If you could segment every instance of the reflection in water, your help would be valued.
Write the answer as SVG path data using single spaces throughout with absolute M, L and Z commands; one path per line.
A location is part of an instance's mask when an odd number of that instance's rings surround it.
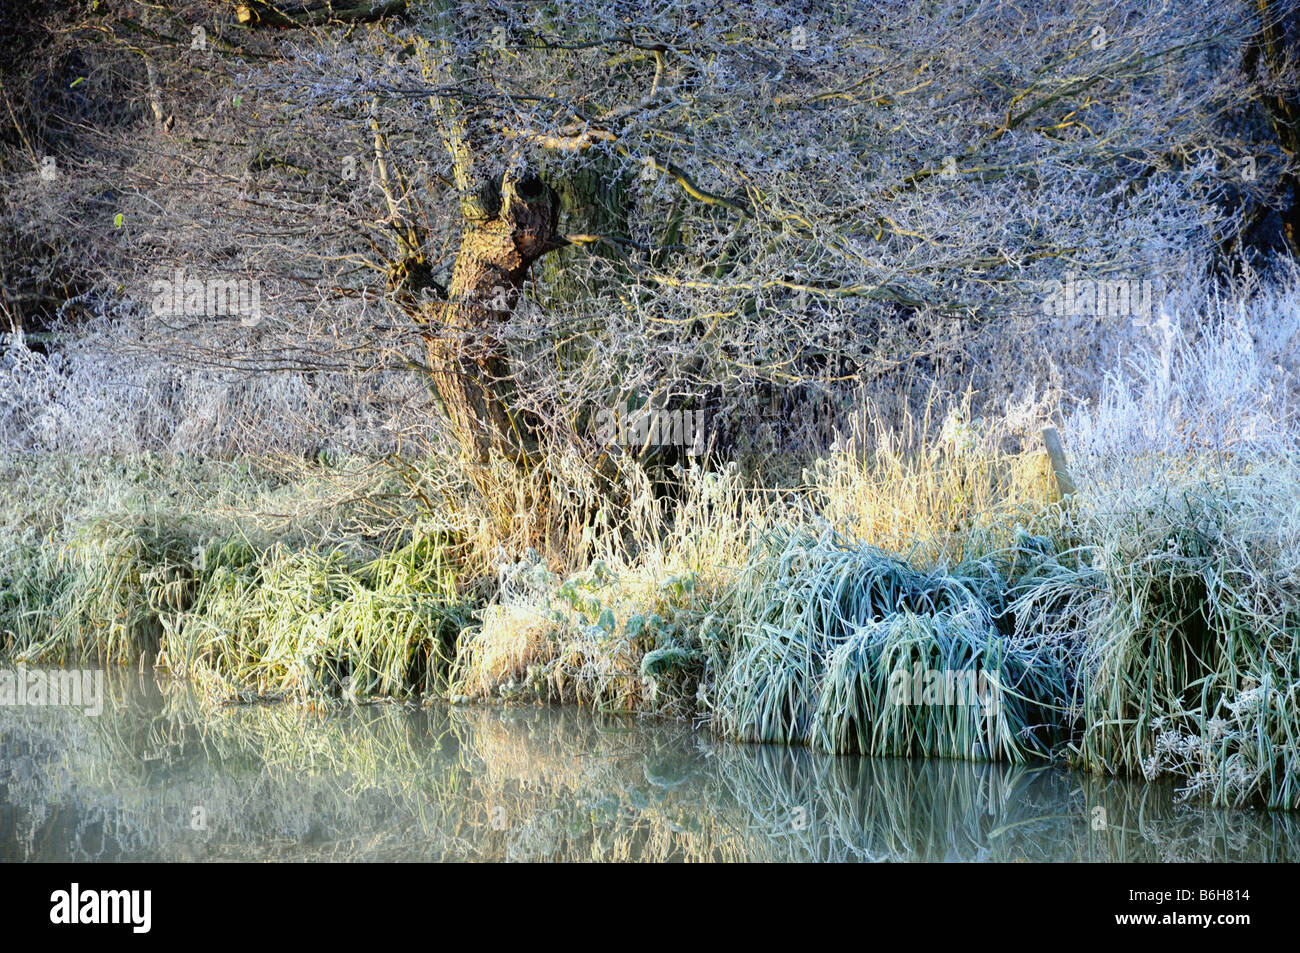
M 1172 787 L 1114 779 L 1091 779 L 1059 768 L 835 757 L 809 750 L 722 743 L 680 725 L 650 725 L 571 709 L 453 710 L 374 705 L 323 715 L 284 705 L 209 708 L 180 683 L 122 676 L 108 679 L 105 712 L 96 719 L 68 709 L 0 708 L 0 860 L 880 860 L 1291 861 L 1300 858 L 1300 817 L 1177 805 Z

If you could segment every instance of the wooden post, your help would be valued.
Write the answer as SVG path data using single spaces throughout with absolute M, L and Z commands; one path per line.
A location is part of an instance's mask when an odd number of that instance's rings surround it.
M 1073 494 L 1078 490 L 1075 483 L 1068 471 L 1065 453 L 1058 433 L 1055 427 L 1044 427 L 1041 433 L 1044 444 L 1050 460 L 1060 494 L 1063 498 Z

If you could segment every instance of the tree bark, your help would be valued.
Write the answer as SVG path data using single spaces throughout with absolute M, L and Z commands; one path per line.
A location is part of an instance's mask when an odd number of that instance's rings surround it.
M 527 449 L 530 435 L 528 425 L 511 412 L 512 371 L 497 330 L 511 315 L 531 265 L 544 254 L 564 244 L 557 234 L 559 196 L 530 170 L 520 176 L 506 176 L 501 185 L 499 210 L 480 220 L 469 222 L 463 234 L 446 301 L 432 304 L 429 323 L 428 354 L 433 380 L 460 448 L 478 462 L 485 462 L 493 452 L 518 460 Z
M 1264 105 L 1281 150 L 1293 162 L 1300 154 L 1300 92 L 1293 83 L 1283 79 L 1294 66 L 1293 60 L 1300 38 L 1300 12 L 1293 10 L 1284 12 L 1278 0 L 1256 0 L 1256 6 L 1261 19 L 1261 33 L 1257 41 L 1246 53 L 1245 63 L 1247 74 L 1251 79 L 1261 79 L 1271 87 L 1264 98 Z M 1300 176 L 1292 170 L 1284 175 L 1280 184 L 1290 201 L 1281 213 L 1283 237 L 1293 254 L 1300 255 Z

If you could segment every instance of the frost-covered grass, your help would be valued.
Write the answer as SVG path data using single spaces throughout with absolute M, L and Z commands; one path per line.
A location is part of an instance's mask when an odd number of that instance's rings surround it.
M 1166 482 L 1102 492 L 1080 502 L 1074 519 L 1084 558 L 1076 568 L 1048 577 L 1026 597 L 1076 621 L 1083 640 L 1077 667 L 1080 686 L 1073 753 L 1090 770 L 1181 776 L 1189 792 L 1209 794 L 1217 804 L 1259 799 L 1274 807 L 1300 808 L 1300 464 L 1293 460 L 1260 461 L 1242 472 L 1172 478 Z
M 922 571 L 896 556 L 833 536 L 777 538 L 755 561 L 733 590 L 735 629 L 731 653 L 719 678 L 717 709 L 721 730 L 744 740 L 787 743 L 808 742 L 838 753 L 1021 761 L 1034 754 L 1047 755 L 1070 692 L 1070 644 L 1037 633 L 1016 633 L 1007 606 L 1022 577 L 1033 577 L 1052 546 L 1048 540 L 1022 534 L 1013 547 L 942 570 Z M 968 697 L 950 691 L 953 683 L 974 689 Z M 932 681 L 938 672 L 950 687 Z
M 973 414 L 967 403 L 909 426 L 876 416 L 786 485 L 760 486 L 731 466 L 685 470 L 667 495 L 629 458 L 603 490 L 580 460 L 559 453 L 524 472 L 502 464 L 465 475 L 449 458 L 274 458 L 9 452 L 0 463 L 0 650 L 8 660 L 68 660 L 78 656 L 168 667 L 223 697 L 280 693 L 314 700 L 440 694 L 456 699 L 544 700 L 692 718 L 736 739 L 806 744 L 838 752 L 1009 760 L 1064 757 L 1096 772 L 1175 776 L 1190 797 L 1300 809 L 1300 460 L 1293 448 L 1297 312 L 1295 285 L 1245 301 L 1212 300 L 1196 321 L 1184 314 L 1158 347 L 1132 352 L 1099 395 L 1057 418 L 1079 491 L 1062 501 L 1039 445 L 1016 446 L 1014 421 Z M 981 675 L 991 705 L 896 704 L 896 681 L 918 669 Z
M 360 463 L 298 468 L 289 461 L 247 460 L 231 463 L 167 457 L 81 459 L 46 455 L 6 457 L 5 542 L 0 549 L 4 586 L 0 614 L 6 653 L 16 661 L 65 661 L 83 656 L 130 664 L 152 662 L 204 682 L 221 694 L 398 695 L 434 690 L 445 681 L 455 640 L 469 614 L 448 556 L 448 536 L 423 527 L 413 509 L 395 515 L 396 482 L 391 472 Z
M 432 435 L 429 391 L 417 373 L 363 368 L 312 369 L 293 357 L 258 352 L 241 359 L 247 346 L 236 340 L 206 342 L 206 347 L 228 356 L 213 359 L 207 350 L 182 357 L 167 351 L 140 317 L 123 308 L 87 326 L 57 334 L 43 349 L 20 334 L 0 334 L 0 450 L 92 454 L 164 452 L 206 455 L 316 453 L 375 455 L 394 452 L 413 436 L 428 438 Z
M 1293 270 L 1287 278 L 1249 295 L 1217 293 L 1172 297 L 1165 302 L 1150 340 L 1124 354 L 1106 372 L 1096 392 L 1066 411 L 1063 429 L 1076 473 L 1088 484 L 1133 484 L 1161 480 L 1170 465 L 1182 467 L 1191 461 L 1217 457 L 1217 464 L 1230 468 L 1245 465 L 1253 458 L 1295 454 L 1300 392 L 1300 272 Z

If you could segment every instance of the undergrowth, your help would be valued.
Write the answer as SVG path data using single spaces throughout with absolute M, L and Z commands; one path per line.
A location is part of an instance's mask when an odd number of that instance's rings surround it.
M 1222 452 L 1163 444 L 1128 468 L 1097 464 L 1102 431 L 1094 426 L 1076 474 L 1082 489 L 1062 501 L 1042 450 L 1015 447 L 1004 428 L 957 413 L 920 424 L 912 442 L 861 433 L 808 464 L 800 480 L 777 488 L 758 486 L 731 467 L 677 470 L 671 493 L 628 457 L 604 486 L 579 461 L 555 456 L 524 472 L 498 463 L 460 477 L 441 460 L 304 460 L 12 455 L 0 460 L 0 653 L 8 664 L 94 660 L 165 668 L 224 698 L 287 696 L 318 702 L 386 697 L 574 703 L 602 710 L 687 718 L 737 740 L 816 746 L 836 753 L 997 760 L 1066 759 L 1096 773 L 1178 777 L 1186 797 L 1300 809 L 1300 460 L 1274 450 Z

